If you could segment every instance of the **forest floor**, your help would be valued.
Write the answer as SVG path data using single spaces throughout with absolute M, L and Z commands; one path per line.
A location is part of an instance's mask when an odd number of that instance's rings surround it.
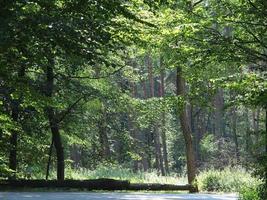
M 238 198 L 236 194 L 182 194 L 176 193 L 178 194 L 156 193 L 138 193 L 140 192 L 132 193 L 95 193 L 89 192 L 91 193 L 81 192 L 0 192 L 0 200 L 36 200 L 34 199 L 43 200 L 138 200 L 195 200 L 237 200 Z

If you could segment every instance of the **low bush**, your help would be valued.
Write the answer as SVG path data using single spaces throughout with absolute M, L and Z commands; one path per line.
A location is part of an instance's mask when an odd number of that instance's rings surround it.
M 223 170 L 218 170 L 212 169 L 205 171 L 201 172 L 198 176 L 197 180 L 199 188 L 202 191 L 209 191 L 228 192 L 236 192 L 240 191 L 243 187 L 249 187 L 253 186 L 259 182 L 256 178 L 252 177 L 250 173 L 241 168 L 226 168 Z
M 186 184 L 187 182 L 187 178 L 185 177 L 179 177 L 175 174 L 172 174 L 168 176 L 164 176 L 158 175 L 159 174 L 155 171 L 149 171 L 145 172 L 143 171 L 139 171 L 135 172 L 131 169 L 122 167 L 123 166 L 108 164 L 110 165 L 99 165 L 96 170 L 84 169 L 86 168 L 75 169 L 67 168 L 66 171 L 66 179 L 76 179 L 80 180 L 87 179 L 110 178 L 120 180 L 128 180 L 132 183 L 151 183 L 174 184 Z M 54 169 L 51 174 L 50 179 L 55 179 L 56 177 L 56 173 Z
M 260 195 L 258 190 L 258 186 L 254 185 L 256 186 L 247 187 L 247 186 L 242 188 L 239 193 L 239 199 L 242 200 L 261 200 Z

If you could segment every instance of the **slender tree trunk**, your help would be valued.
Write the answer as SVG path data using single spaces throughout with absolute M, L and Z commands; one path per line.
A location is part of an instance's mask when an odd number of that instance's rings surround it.
M 160 171 L 161 175 L 165 176 L 165 172 L 163 164 L 163 160 L 160 141 L 159 131 L 158 127 L 155 127 L 154 130 L 154 135 L 155 147 L 156 157 L 156 161 L 157 169 Z
M 144 171 L 147 171 L 148 170 L 150 165 L 149 154 L 147 153 L 143 154 L 142 155 L 142 163 Z M 149 134 L 142 133 L 141 138 L 142 143 L 144 146 L 145 152 L 146 150 L 146 145 L 150 146 L 149 135 Z M 146 81 L 144 81 L 142 82 L 143 92 L 143 98 L 146 99 L 147 99 L 148 95 L 147 94 Z
M 167 147 L 166 130 L 166 118 L 165 111 L 163 111 L 162 114 L 162 127 L 161 131 L 162 142 L 163 154 L 164 166 L 166 174 L 169 174 L 169 169 L 168 154 Z M 160 96 L 163 97 L 165 96 L 165 83 L 164 79 L 165 75 L 164 67 L 161 58 L 161 65 L 160 82 L 161 82 L 160 87 Z
M 128 128 L 130 132 L 131 136 L 133 139 L 133 145 L 139 148 L 141 148 L 138 141 L 139 141 L 138 135 L 136 129 L 136 128 L 133 122 L 135 117 L 135 115 L 134 110 L 132 113 L 128 113 Z M 136 98 L 137 96 L 137 87 L 135 83 L 134 82 L 132 83 L 131 84 L 132 98 Z M 136 173 L 139 169 L 139 160 L 134 160 L 133 163 L 133 168 Z M 136 153 L 138 153 L 137 151 Z
M 249 115 L 249 111 L 250 110 L 246 109 L 246 129 L 245 142 L 245 146 L 246 152 L 250 154 L 250 155 L 252 154 L 251 147 L 252 143 L 250 124 Z
M 163 123 L 162 132 L 162 139 L 163 155 L 164 165 L 166 174 L 169 174 L 169 165 L 168 158 L 167 143 L 166 132 L 165 123 L 166 121 L 165 117 L 165 113 L 163 113 L 162 116 L 162 125 Z
M 148 75 L 150 87 L 149 86 L 150 91 L 149 89 L 150 93 L 150 97 L 154 97 L 155 92 L 154 91 L 154 81 L 153 72 L 153 68 L 152 59 L 149 54 L 146 56 L 146 58 L 148 71 Z
M 14 171 L 14 172 L 11 177 L 8 178 L 12 179 L 16 179 L 17 161 L 17 144 L 18 134 L 17 130 L 13 130 L 11 134 L 10 141 L 10 145 L 11 147 L 9 157 L 9 168 Z M 19 104 L 18 101 L 13 101 L 12 104 L 12 120 L 16 122 L 18 121 L 19 110 L 18 105 Z
M 219 88 L 216 94 L 214 99 L 215 113 L 215 134 L 218 138 L 226 136 L 225 135 L 225 127 L 224 118 L 223 109 L 224 105 L 223 90 Z
M 11 134 L 10 141 L 10 145 L 11 147 L 9 157 L 9 168 L 14 171 L 14 172 L 11 177 L 8 178 L 12 179 L 16 179 L 17 161 L 17 150 L 18 136 L 18 132 L 17 130 L 13 130 Z M 13 121 L 16 122 L 18 121 L 19 115 L 19 109 L 20 103 L 22 96 L 22 94 L 20 94 L 20 98 L 12 101 L 11 104 L 12 116 L 11 116 Z M 25 66 L 23 65 L 20 69 L 18 73 L 18 76 L 19 82 L 21 81 L 20 79 L 24 77 L 25 75 Z
M 107 133 L 107 115 L 105 105 L 103 105 L 102 108 L 102 117 L 99 122 L 99 136 L 101 147 L 101 152 L 102 158 L 107 159 L 109 159 L 111 154 L 109 141 Z
M 159 128 L 157 124 L 153 124 L 153 136 L 155 148 L 155 149 L 156 167 L 158 171 L 160 171 L 162 175 L 165 175 L 165 172 L 163 166 L 163 161 L 161 147 L 160 139 Z M 155 89 L 153 73 L 153 68 L 152 59 L 150 55 L 148 54 L 146 57 L 148 71 L 148 75 L 150 86 L 150 97 L 154 97 L 155 95 Z
M 54 142 L 52 137 L 52 141 L 49 149 L 49 155 L 47 165 L 46 176 L 46 180 L 48 180 L 49 176 L 50 167 L 51 163 L 52 154 Z
M 202 157 L 201 155 L 200 148 L 200 143 L 202 138 L 206 131 L 205 114 L 205 112 L 200 109 L 192 116 L 192 121 L 196 116 L 196 123 L 194 123 L 195 129 L 195 142 L 196 148 L 195 146 L 196 152 L 196 161 L 198 165 L 200 165 Z M 194 133 L 193 130 L 192 132 Z
M 185 140 L 186 152 L 187 165 L 188 179 L 189 184 L 193 184 L 195 180 L 196 176 L 196 167 L 194 150 L 193 146 L 192 135 L 190 128 L 190 125 L 188 117 L 186 110 L 186 105 L 183 105 L 185 106 L 181 109 L 179 113 L 180 123 L 183 135 Z M 177 91 L 177 95 L 185 98 L 186 93 L 185 86 L 185 81 L 182 75 L 182 71 L 180 67 L 177 67 L 177 77 L 176 83 Z M 192 192 L 197 191 L 197 187 L 195 190 L 190 191 Z
M 81 158 L 80 155 L 79 146 L 75 144 L 73 144 L 70 149 L 70 155 L 72 162 L 72 167 L 74 168 L 78 168 L 80 163 Z
M 260 110 L 259 108 L 255 110 L 254 109 L 252 114 L 253 116 L 253 126 L 255 137 L 255 143 L 258 144 L 259 138 L 259 122 Z
M 237 117 L 236 112 L 236 108 L 235 106 L 232 110 L 232 127 L 233 135 L 235 146 L 235 151 L 237 162 L 239 162 L 240 158 L 239 159 L 240 155 L 239 150 L 239 145 L 237 133 Z
M 63 145 L 61 139 L 59 128 L 56 115 L 55 110 L 52 106 L 48 106 L 46 109 L 47 114 L 51 131 L 52 135 L 52 139 L 53 139 L 56 152 L 57 162 L 57 180 L 62 181 L 64 180 L 64 170 L 65 166 L 64 159 L 64 152 Z M 47 66 L 46 73 L 46 79 L 47 77 L 46 84 L 46 93 L 45 93 L 47 97 L 51 98 L 53 97 L 54 81 L 54 74 L 53 70 L 55 63 L 54 58 L 48 57 L 49 62 Z
M 64 152 L 63 145 L 61 139 L 59 128 L 58 124 L 57 124 L 53 108 L 52 107 L 48 107 L 50 108 L 47 108 L 47 112 L 50 125 L 50 127 L 52 135 L 52 139 L 53 139 L 56 152 L 57 162 L 57 180 L 62 181 L 64 180 L 64 170 L 65 166 L 64 161 Z

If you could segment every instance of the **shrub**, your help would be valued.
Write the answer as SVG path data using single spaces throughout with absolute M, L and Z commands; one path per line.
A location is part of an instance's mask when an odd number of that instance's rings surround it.
M 252 177 L 248 172 L 243 169 L 239 168 L 226 168 L 223 170 L 219 170 L 211 169 L 207 171 L 204 171 L 199 174 L 197 179 L 198 183 L 199 189 L 203 191 L 210 191 L 231 192 L 236 192 L 240 191 L 242 187 L 246 186 L 250 186 L 254 184 L 251 183 L 258 183 L 259 181 L 255 178 Z
M 239 195 L 239 199 L 242 200 L 261 200 L 258 189 L 258 187 L 256 186 L 252 187 L 244 187 L 240 190 Z

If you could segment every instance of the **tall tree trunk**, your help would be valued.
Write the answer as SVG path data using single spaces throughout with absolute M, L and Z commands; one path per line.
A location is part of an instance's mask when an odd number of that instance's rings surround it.
M 79 169 L 79 165 L 81 160 L 80 152 L 79 148 L 80 149 L 78 145 L 74 144 L 73 144 L 70 149 L 70 157 L 72 161 L 72 167 L 77 169 L 78 167 Z
M 64 159 L 64 152 L 63 145 L 61 139 L 58 122 L 57 123 L 57 118 L 55 113 L 55 109 L 51 106 L 48 106 L 46 109 L 47 114 L 51 131 L 52 135 L 52 140 L 53 140 L 56 152 L 57 162 L 57 180 L 63 181 L 64 179 L 64 170 L 65 166 Z M 48 57 L 49 62 L 48 63 L 46 71 L 46 91 L 45 93 L 47 97 L 51 98 L 53 97 L 54 81 L 54 74 L 53 70 L 55 63 L 54 58 L 50 57 Z
M 163 154 L 164 166 L 166 174 L 169 174 L 169 167 L 168 156 L 167 145 L 166 130 L 166 126 L 165 128 L 166 124 L 165 113 L 163 113 L 162 116 L 162 125 L 163 123 L 162 130 L 162 140 Z
M 49 174 L 51 162 L 52 155 L 54 142 L 53 139 L 53 137 L 51 143 L 51 144 L 49 148 L 49 152 L 47 165 L 46 172 L 46 180 L 48 180 L 49 176 Z
M 161 132 L 162 142 L 163 154 L 164 166 L 166 174 L 169 174 L 169 169 L 168 154 L 167 147 L 166 130 L 166 118 L 165 111 L 163 111 L 162 114 L 162 125 Z M 160 80 L 161 84 L 160 85 L 160 96 L 163 97 L 165 96 L 165 83 L 164 79 L 165 75 L 165 72 L 163 64 L 162 59 L 160 61 L 161 69 L 160 76 Z
M 12 179 L 16 179 L 17 161 L 17 144 L 18 134 L 17 130 L 13 130 L 11 134 L 10 141 L 10 145 L 11 147 L 9 157 L 9 168 L 15 172 L 8 178 Z M 16 122 L 18 121 L 19 109 L 19 104 L 17 100 L 12 102 L 12 120 Z
M 109 159 L 111 154 L 109 141 L 107 133 L 107 115 L 105 106 L 103 103 L 102 108 L 102 117 L 99 122 L 99 141 L 101 145 L 101 154 L 102 158 L 106 160 Z
M 17 130 L 13 130 L 11 134 L 10 141 L 10 145 L 11 147 L 9 157 L 9 168 L 14 171 L 14 172 L 11 177 L 8 178 L 12 179 L 16 179 L 17 161 L 17 150 L 18 136 L 18 132 Z M 12 120 L 15 122 L 17 122 L 19 118 L 19 110 L 20 102 L 22 97 L 22 93 L 21 92 L 19 99 L 13 100 L 11 103 Z M 19 69 L 18 74 L 19 83 L 22 80 L 19 80 L 25 76 L 25 67 L 24 65 Z
M 160 139 L 159 128 L 157 124 L 153 124 L 152 127 L 153 125 L 152 131 L 153 129 L 153 136 L 155 148 L 155 149 L 156 167 L 158 171 L 160 171 L 162 175 L 165 175 L 165 173 L 163 165 L 163 159 L 162 155 Z M 151 56 L 148 54 L 146 57 L 148 71 L 148 75 L 150 86 L 150 97 L 154 97 L 155 95 L 155 89 L 153 71 L 153 65 Z
M 239 146 L 237 132 L 237 118 L 236 111 L 236 107 L 233 107 L 232 112 L 232 127 L 233 135 L 235 146 L 235 151 L 237 162 L 239 162 L 240 158 L 239 160 L 240 155 L 239 150 Z
M 219 88 L 214 98 L 215 114 L 215 134 L 218 138 L 226 136 L 225 135 L 225 129 L 224 116 L 223 109 L 224 105 L 223 90 Z
M 137 149 L 141 148 L 139 144 L 139 140 L 135 125 L 133 121 L 134 121 L 135 115 L 134 111 L 131 112 L 133 113 L 129 112 L 127 117 L 128 119 L 128 128 L 130 132 L 130 134 L 133 139 L 133 145 L 139 148 L 137 148 Z M 132 82 L 131 85 L 132 98 L 136 98 L 137 96 L 137 88 L 136 83 Z M 139 160 L 134 160 L 133 163 L 133 169 L 136 173 L 139 169 Z M 140 152 L 136 152 L 137 154 Z
M 195 123 L 195 133 L 192 131 L 195 135 L 195 142 L 196 148 L 195 146 L 196 152 L 196 160 L 198 165 L 202 164 L 201 163 L 202 157 L 200 149 L 200 144 L 201 140 L 203 137 L 206 131 L 206 126 L 205 115 L 205 111 L 200 108 L 196 111 L 196 112 L 192 117 L 193 120 L 195 116 L 196 118 L 194 125 Z
M 160 141 L 159 131 L 158 127 L 154 127 L 154 139 L 155 145 L 156 159 L 156 163 L 158 171 L 160 171 L 161 175 L 165 176 L 166 175 L 165 172 L 163 164 L 163 160 Z
M 150 163 L 149 157 L 148 153 L 147 153 L 143 153 L 145 154 L 142 154 L 142 163 L 144 171 L 147 171 L 149 169 Z M 144 147 L 145 151 L 146 152 L 146 147 L 147 145 L 150 146 L 149 137 L 149 135 L 143 132 L 141 133 L 140 142 L 141 140 Z M 142 83 L 143 93 L 143 98 L 146 99 L 148 98 L 147 91 L 146 83 L 145 79 Z
M 246 109 L 246 117 L 245 115 L 246 119 L 245 117 L 246 121 L 245 119 L 246 123 L 246 129 L 245 142 L 245 146 L 246 152 L 250 154 L 251 156 L 252 152 L 251 148 L 252 144 L 251 132 L 250 125 L 249 115 L 249 111 L 250 110 Z
M 258 144 L 259 138 L 259 124 L 260 110 L 258 107 L 255 111 L 254 109 L 252 114 L 253 116 L 253 128 L 255 136 L 255 143 Z
M 181 109 L 179 113 L 180 123 L 183 135 L 185 140 L 186 152 L 187 165 L 188 179 L 189 184 L 193 184 L 195 180 L 196 176 L 196 167 L 194 150 L 193 146 L 192 135 L 190 128 L 190 125 L 186 109 L 186 105 L 184 105 L 182 109 Z M 185 85 L 185 81 L 182 75 L 182 69 L 179 67 L 177 67 L 177 77 L 176 81 L 177 95 L 185 98 L 186 92 Z M 196 187 L 195 190 L 191 190 L 191 192 L 197 191 Z

